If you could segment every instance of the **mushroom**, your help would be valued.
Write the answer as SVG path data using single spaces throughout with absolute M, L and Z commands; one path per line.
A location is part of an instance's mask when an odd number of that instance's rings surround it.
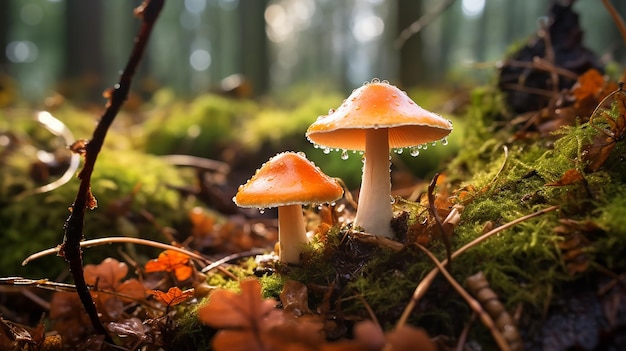
M 342 197 L 343 190 L 336 180 L 324 174 L 321 170 L 299 153 L 287 152 L 278 154 L 262 165 L 245 185 L 241 185 L 233 200 L 239 207 L 252 207 L 261 208 L 278 207 L 279 249 L 279 260 L 288 263 L 299 263 L 302 246 L 308 242 L 306 234 L 301 204 L 322 203 L 334 201 Z
M 307 129 L 306 136 L 313 143 L 327 148 L 334 148 L 346 150 L 364 150 L 364 164 L 361 187 L 354 225 L 360 227 L 370 233 L 395 238 L 391 225 L 393 214 L 391 204 L 391 189 L 389 149 L 394 148 L 416 147 L 412 154 L 417 154 L 417 146 L 445 138 L 452 130 L 451 122 L 434 113 L 425 110 L 409 98 L 406 93 L 385 81 L 381 82 L 376 79 L 353 91 L 337 110 L 331 110 L 328 115 L 321 116 Z

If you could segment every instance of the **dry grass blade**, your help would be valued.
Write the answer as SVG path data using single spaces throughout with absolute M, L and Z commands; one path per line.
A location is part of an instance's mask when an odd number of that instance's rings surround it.
M 467 302 L 469 306 L 479 317 L 483 323 L 490 331 L 500 350 L 509 351 L 510 348 L 504 336 L 496 326 L 492 318 L 485 312 L 480 303 L 469 294 L 451 275 L 433 254 L 427 249 L 420 244 L 416 244 L 417 247 L 429 256 L 429 257 L 460 296 Z
M 175 246 L 145 239 L 126 237 L 108 237 L 106 238 L 102 238 L 82 241 L 80 244 L 81 248 L 116 243 L 129 243 L 159 248 L 165 250 L 171 250 L 179 252 L 199 261 L 204 265 L 209 265 L 214 263 L 203 256 L 191 251 Z M 27 264 L 31 261 L 52 254 L 58 254 L 59 247 L 55 247 L 35 253 L 27 257 L 22 263 L 23 266 Z M 217 269 L 218 269 L 232 279 L 239 280 L 232 273 L 223 268 L 218 266 Z
M 494 235 L 502 231 L 527 220 L 552 211 L 557 210 L 560 206 L 552 206 L 519 218 L 503 225 L 482 235 L 459 249 L 452 254 L 452 258 L 455 258 L 476 245 Z M 439 271 L 439 267 L 434 267 L 417 286 L 411 298 L 399 320 L 396 324 L 396 328 L 403 326 L 417 303 L 426 292 Z M 445 259 L 442 264 L 446 264 Z
M 78 169 L 80 164 L 80 156 L 73 152 L 70 157 L 70 162 L 67 169 L 66 169 L 61 177 L 50 183 L 36 188 L 27 190 L 17 195 L 14 200 L 17 201 L 31 195 L 49 192 L 62 186 L 71 180 Z M 65 124 L 46 111 L 40 111 L 36 114 L 35 118 L 42 126 L 53 134 L 53 135 L 61 137 L 66 145 L 71 145 L 75 139 L 72 133 Z

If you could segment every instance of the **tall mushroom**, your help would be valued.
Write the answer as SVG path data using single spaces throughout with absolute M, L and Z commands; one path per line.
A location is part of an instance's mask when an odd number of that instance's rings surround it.
M 390 223 L 393 216 L 390 200 L 391 188 L 389 153 L 389 148 L 401 148 L 417 146 L 445 138 L 452 130 L 451 122 L 434 113 L 425 110 L 409 98 L 406 93 L 385 81 L 381 82 L 375 79 L 352 92 L 339 108 L 324 116 L 320 116 L 307 130 L 306 135 L 311 142 L 322 147 L 349 150 L 364 150 L 365 161 L 356 217 L 354 224 L 373 234 L 394 238 Z
M 251 179 L 245 184 L 240 186 L 236 195 L 233 200 L 239 207 L 248 207 L 263 208 L 278 207 L 279 235 L 279 260 L 288 263 L 299 263 L 302 246 L 308 242 L 306 234 L 301 204 L 322 203 L 334 201 L 340 198 L 343 194 L 343 188 L 333 179 L 324 174 L 321 170 L 300 154 L 292 152 L 286 152 L 278 154 L 262 165 Z

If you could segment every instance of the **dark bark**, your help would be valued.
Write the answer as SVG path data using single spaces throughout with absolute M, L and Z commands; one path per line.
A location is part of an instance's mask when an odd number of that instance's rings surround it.
M 0 1 L 0 50 L 1 48 L 0 55 L 0 75 L 6 74 L 8 69 L 8 60 L 5 54 L 4 56 L 4 51 L 8 43 L 9 38 L 8 38 L 10 26 L 11 1 Z M 2 89 L 1 85 L 0 89 Z
M 64 77 L 68 80 L 61 92 L 71 98 L 75 98 L 93 100 L 100 99 L 105 86 L 101 74 L 104 70 L 104 55 L 102 42 L 103 34 L 103 22 L 101 14 L 103 9 L 102 1 L 67 0 L 66 4 L 65 41 Z
M 241 46 L 239 51 L 241 55 L 241 72 L 252 84 L 254 91 L 254 95 L 261 95 L 267 92 L 269 85 L 269 70 L 268 47 L 267 38 L 265 32 L 265 22 L 264 15 L 268 0 L 245 0 L 240 2 L 239 6 L 240 22 L 240 37 L 239 42 Z
M 411 87 L 419 84 L 423 84 L 427 76 L 423 70 L 424 62 L 421 48 L 423 47 L 420 33 L 417 33 L 404 42 L 400 49 L 399 78 L 399 85 L 405 88 Z M 398 34 L 408 27 L 419 18 L 423 15 L 422 10 L 422 1 L 397 1 L 397 12 Z
M 84 218 L 86 209 L 95 207 L 94 199 L 91 193 L 91 186 L 90 182 L 97 157 L 101 149 L 108 130 L 128 95 L 132 80 L 144 51 L 154 24 L 163 6 L 164 0 L 145 0 L 142 13 L 143 24 L 137 37 L 131 55 L 118 83 L 110 91 L 110 97 L 106 109 L 94 131 L 92 138 L 85 146 L 85 160 L 83 168 L 79 175 L 81 182 L 74 202 L 71 207 L 71 213 L 65 224 L 65 235 L 59 253 L 68 263 L 76 288 L 77 293 L 88 315 L 96 333 L 103 335 L 108 343 L 114 343 L 99 319 L 97 311 L 84 277 L 82 257 L 80 242 L 84 237 Z

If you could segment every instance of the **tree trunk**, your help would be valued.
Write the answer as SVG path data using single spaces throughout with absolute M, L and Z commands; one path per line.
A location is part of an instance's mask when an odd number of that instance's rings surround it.
M 399 68 L 399 85 L 405 89 L 419 84 L 423 84 L 428 78 L 423 69 L 424 63 L 422 52 L 422 42 L 420 33 L 417 33 L 406 41 L 400 50 L 399 57 L 400 57 Z M 397 21 L 398 25 L 397 30 L 399 34 L 422 16 L 422 0 L 416 0 L 412 1 L 397 1 Z
M 63 91 L 68 97 L 95 101 L 101 98 L 105 85 L 102 79 L 104 54 L 102 44 L 103 31 L 102 22 L 102 1 L 66 0 L 66 16 L 65 41 L 66 51 L 64 72 L 67 83 Z
M 239 51 L 241 56 L 240 61 L 241 72 L 252 84 L 254 91 L 254 95 L 260 95 L 266 93 L 269 87 L 269 70 L 268 47 L 267 38 L 265 32 L 265 22 L 264 15 L 268 0 L 245 0 L 240 2 L 240 37 L 239 42 L 241 46 Z

